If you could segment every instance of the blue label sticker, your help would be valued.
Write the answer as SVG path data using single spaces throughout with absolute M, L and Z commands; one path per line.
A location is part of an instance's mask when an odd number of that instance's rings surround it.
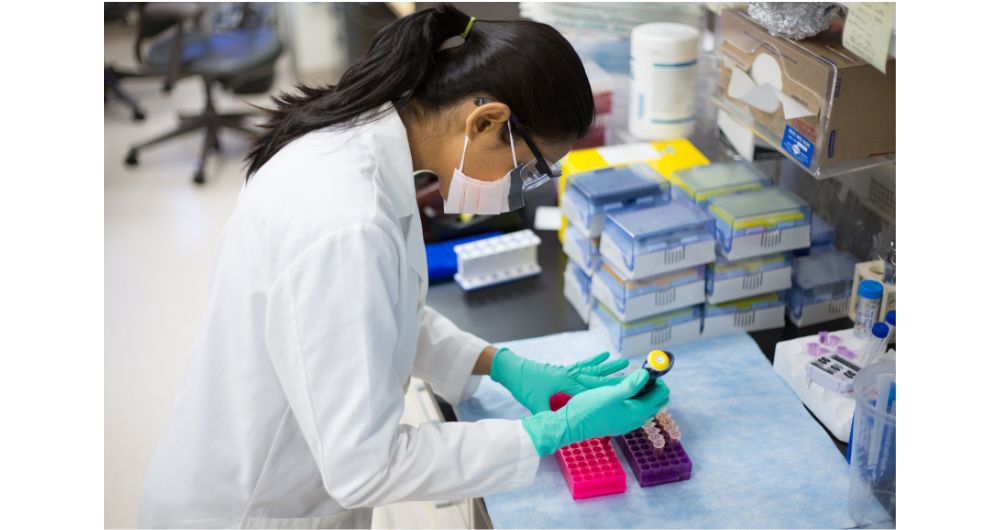
M 811 163 L 814 151 L 814 144 L 807 138 L 794 129 L 790 125 L 786 125 L 783 138 L 781 144 L 782 149 L 801 163 L 807 168 L 811 167 Z

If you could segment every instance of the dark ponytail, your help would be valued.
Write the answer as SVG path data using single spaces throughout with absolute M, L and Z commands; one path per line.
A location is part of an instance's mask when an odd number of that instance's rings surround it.
M 529 21 L 476 21 L 464 44 L 438 51 L 444 42 L 463 33 L 470 17 L 447 3 L 442 5 L 401 18 L 379 31 L 365 56 L 346 70 L 336 85 L 314 88 L 299 85 L 300 95 L 285 93 L 271 99 L 277 108 L 268 111 L 264 134 L 256 140 L 247 158 L 249 178 L 285 145 L 312 131 L 333 126 L 350 126 L 359 123 L 359 118 L 376 119 L 371 112 L 390 102 L 399 110 L 415 99 L 428 109 L 439 109 L 474 94 L 486 94 L 509 105 L 530 132 L 546 139 L 561 140 L 585 135 L 593 119 L 593 99 L 582 63 L 568 42 L 551 26 Z

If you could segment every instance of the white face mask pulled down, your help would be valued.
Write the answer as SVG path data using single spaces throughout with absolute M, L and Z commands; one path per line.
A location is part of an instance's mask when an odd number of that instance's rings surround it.
M 470 137 L 466 136 L 460 166 L 454 170 L 444 205 L 444 212 L 448 214 L 464 213 L 469 214 L 501 214 L 524 206 L 521 172 L 526 169 L 524 164 L 518 164 L 509 120 L 507 124 L 509 134 L 514 168 L 498 180 L 490 182 L 475 179 L 464 174 L 464 161 Z

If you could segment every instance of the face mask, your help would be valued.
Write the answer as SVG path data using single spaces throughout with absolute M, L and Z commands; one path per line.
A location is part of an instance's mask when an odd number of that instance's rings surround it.
M 522 173 L 529 167 L 524 164 L 517 163 L 509 120 L 507 124 L 510 138 L 514 168 L 500 179 L 490 182 L 474 179 L 463 173 L 465 155 L 470 138 L 466 135 L 460 166 L 454 170 L 450 184 L 447 198 L 444 204 L 444 212 L 450 214 L 460 213 L 473 214 L 498 214 L 513 210 L 524 206 Z

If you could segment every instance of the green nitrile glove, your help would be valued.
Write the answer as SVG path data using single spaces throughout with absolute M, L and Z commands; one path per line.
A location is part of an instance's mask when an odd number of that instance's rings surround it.
M 655 388 L 639 398 L 631 399 L 645 384 L 649 376 L 647 370 L 637 370 L 614 386 L 604 386 L 579 393 L 558 411 L 543 412 L 521 419 L 540 456 L 544 456 L 572 443 L 597 437 L 621 435 L 640 427 L 657 413 L 669 401 L 669 390 L 661 380 L 657 380 Z
M 549 410 L 549 400 L 552 395 L 561 392 L 572 395 L 594 388 L 617 383 L 621 378 L 609 378 L 608 376 L 627 367 L 629 361 L 622 359 L 606 362 L 610 354 L 605 352 L 584 361 L 568 366 L 539 363 L 518 356 L 504 347 L 495 353 L 491 366 L 491 378 L 509 390 L 513 397 L 533 413 L 537 413 Z

